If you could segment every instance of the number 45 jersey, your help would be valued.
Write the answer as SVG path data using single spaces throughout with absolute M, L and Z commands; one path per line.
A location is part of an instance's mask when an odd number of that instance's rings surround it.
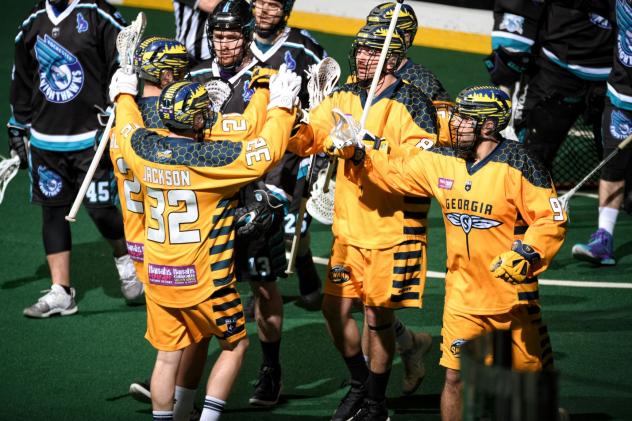
M 149 298 L 164 306 L 181 308 L 195 305 L 207 299 L 214 290 L 235 282 L 233 255 L 234 231 L 234 215 L 237 199 L 236 195 L 240 187 L 258 178 L 282 158 L 286 148 L 295 117 L 293 113 L 278 108 L 270 110 L 260 136 L 250 141 L 229 141 L 197 142 L 190 139 L 162 136 L 144 128 L 143 120 L 134 99 L 128 95 L 120 95 L 117 101 L 117 125 L 120 129 L 117 141 L 128 167 L 144 188 L 144 275 L 148 283 L 146 291 Z
M 407 158 L 388 157 L 384 152 L 370 151 L 365 164 L 369 177 L 383 189 L 413 195 L 435 197 L 442 209 L 447 241 L 446 307 L 469 314 L 488 315 L 506 313 L 516 304 L 538 303 L 538 284 L 536 276 L 545 270 L 563 243 L 565 233 L 566 215 L 551 184 L 548 172 L 541 163 L 531 158 L 518 142 L 504 140 L 484 159 L 475 164 L 456 157 L 453 148 L 439 148 L 423 151 L 417 149 Z M 523 284 L 513 285 L 493 276 L 489 269 L 493 258 L 510 250 L 515 239 L 521 239 L 535 249 L 541 257 L 541 263 Z

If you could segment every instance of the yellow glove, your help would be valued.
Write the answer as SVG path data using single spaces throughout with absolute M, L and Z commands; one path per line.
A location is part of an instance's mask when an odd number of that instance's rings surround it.
M 260 87 L 265 89 L 269 89 L 269 84 L 271 76 L 278 73 L 278 71 L 274 69 L 267 68 L 261 67 L 256 67 L 253 71 L 250 81 L 249 88 L 254 89 Z
M 355 162 L 360 162 L 364 156 L 364 148 L 360 147 L 351 140 L 343 140 L 331 135 L 324 140 L 324 152 L 330 156 L 345 159 L 351 159 Z
M 540 259 L 539 255 L 531 246 L 524 244 L 519 239 L 512 244 L 512 250 L 503 253 L 493 259 L 489 269 L 495 277 L 503 280 L 514 285 L 524 282 L 530 272 L 532 265 L 539 263 Z

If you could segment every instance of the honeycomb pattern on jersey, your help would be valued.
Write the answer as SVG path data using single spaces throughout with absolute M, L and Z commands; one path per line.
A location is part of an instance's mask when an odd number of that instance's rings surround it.
M 433 72 L 422 65 L 410 62 L 413 64 L 397 71 L 395 74 L 402 79 L 407 81 L 418 88 L 428 96 L 432 101 L 451 101 L 450 95 L 449 95 Z
M 170 165 L 180 165 L 194 167 L 221 167 L 229 165 L 240 156 L 242 149 L 242 144 L 238 142 L 225 141 L 197 142 L 186 139 L 164 137 L 145 129 L 137 129 L 132 136 L 131 143 L 136 154 L 147 161 Z
M 146 97 L 138 100 L 138 104 L 141 115 L 146 128 L 155 129 L 166 129 L 158 113 L 158 97 Z
M 416 124 L 421 128 L 432 134 L 436 133 L 436 111 L 429 98 L 419 89 L 409 83 L 399 83 L 390 99 L 401 103 L 408 111 Z M 356 83 L 349 83 L 342 86 L 339 90 L 341 92 L 347 92 L 361 97 L 364 89 Z
M 500 150 L 492 157 L 491 161 L 496 162 L 505 163 L 521 172 L 524 178 L 536 187 L 551 188 L 551 179 L 548 171 L 542 163 L 528 154 L 527 150 L 520 143 L 508 140 L 504 140 L 499 146 Z

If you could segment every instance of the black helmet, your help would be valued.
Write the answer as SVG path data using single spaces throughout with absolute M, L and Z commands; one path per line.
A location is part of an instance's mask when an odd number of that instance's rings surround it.
M 295 0 L 273 0 L 282 4 L 282 12 L 283 14 L 279 22 L 279 23 L 268 29 L 263 29 L 255 25 L 255 30 L 257 34 L 264 38 L 267 38 L 275 34 L 281 30 L 286 26 L 294 4 Z M 252 8 L 254 13 L 255 4 L 257 0 L 252 0 Z
M 213 32 L 216 30 L 226 30 L 237 31 L 242 34 L 244 41 L 239 51 L 235 51 L 235 60 L 233 64 L 227 67 L 233 68 L 238 67 L 241 63 L 248 49 L 252 36 L 255 24 L 254 18 L 250 6 L 246 0 L 222 0 L 216 7 L 213 13 L 208 19 L 206 28 L 208 39 L 209 47 L 214 56 L 216 55 L 213 43 Z

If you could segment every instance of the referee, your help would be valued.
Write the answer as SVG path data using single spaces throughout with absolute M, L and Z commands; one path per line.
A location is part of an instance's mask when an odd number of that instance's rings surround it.
M 209 46 L 205 29 L 205 22 L 220 0 L 173 0 L 176 28 L 176 39 L 185 45 L 191 60 L 191 66 L 194 66 L 200 62 L 211 57 Z

